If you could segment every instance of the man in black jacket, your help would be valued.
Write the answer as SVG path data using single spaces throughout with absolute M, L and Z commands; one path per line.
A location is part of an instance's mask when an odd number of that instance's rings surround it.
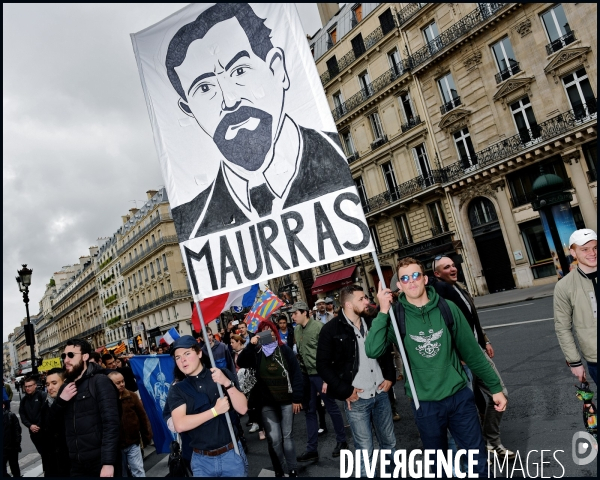
M 65 434 L 71 462 L 71 476 L 119 476 L 121 461 L 119 446 L 119 434 L 120 424 L 118 398 L 118 393 L 111 380 L 99 371 L 103 370 L 96 364 L 88 364 L 91 345 L 83 339 L 69 339 L 62 356 L 67 374 L 67 382 L 60 390 L 56 403 L 64 410 Z
M 16 415 L 12 413 L 3 404 L 3 477 L 9 477 L 6 466 L 7 462 L 10 466 L 12 477 L 21 477 L 20 467 L 18 460 L 18 454 L 22 451 L 21 444 L 21 427 L 18 419 Z
M 350 285 L 341 289 L 340 293 L 341 313 L 324 325 L 321 331 L 317 351 L 317 371 L 327 385 L 327 394 L 344 402 L 344 406 L 351 429 L 356 450 L 366 449 L 371 457 L 373 453 L 373 442 L 372 425 L 375 429 L 380 449 L 389 449 L 393 453 L 396 443 L 391 408 L 387 393 L 396 381 L 396 376 L 391 349 L 376 360 L 366 357 L 365 342 L 372 320 L 366 316 L 369 300 L 360 286 Z M 361 475 L 366 476 L 365 467 L 361 456 Z
M 508 392 L 493 361 L 494 351 L 490 341 L 481 326 L 475 305 L 472 298 L 468 292 L 458 284 L 457 279 L 458 271 L 452 259 L 445 256 L 439 256 L 434 259 L 432 266 L 434 273 L 435 281 L 431 282 L 437 293 L 446 300 L 450 300 L 456 304 L 462 312 L 469 324 L 479 345 L 484 352 L 484 356 L 490 364 L 500 380 L 504 396 L 508 398 Z M 495 451 L 502 460 L 506 455 L 510 459 L 514 459 L 516 455 L 513 451 L 506 449 L 502 444 L 500 436 L 500 424 L 503 414 L 495 409 L 491 393 L 485 383 L 471 372 L 467 365 L 462 365 L 472 382 L 473 390 L 478 389 L 481 393 L 474 391 L 476 397 L 482 394 L 486 397 L 481 403 L 485 403 L 485 407 L 478 406 L 483 417 L 482 429 L 488 451 Z
M 42 453 L 41 430 L 41 416 L 42 406 L 46 399 L 46 393 L 37 390 L 37 381 L 34 377 L 30 376 L 24 379 L 24 384 L 25 396 L 21 399 L 19 411 L 19 415 L 22 423 L 29 431 L 32 442 L 40 455 Z

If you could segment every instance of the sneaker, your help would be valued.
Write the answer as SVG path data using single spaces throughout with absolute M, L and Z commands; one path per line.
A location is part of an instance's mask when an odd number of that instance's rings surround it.
M 258 431 L 259 431 L 259 425 L 257 423 L 253 423 L 249 431 L 249 433 L 254 433 Z
M 296 471 L 297 470 L 290 470 L 289 475 L 289 477 L 297 477 L 298 475 Z
M 344 449 L 348 449 L 348 445 L 347 442 L 338 442 L 332 453 L 332 457 L 339 457 L 340 455 L 340 450 Z
M 266 438 L 264 430 L 260 430 L 262 431 L 259 431 L 259 440 L 265 440 Z
M 253 422 L 252 421 L 248 421 L 246 424 L 247 427 L 249 427 L 253 425 Z
M 491 445 L 487 444 L 486 447 L 488 451 L 493 451 L 498 457 L 502 458 L 506 457 L 510 460 L 512 460 L 516 457 L 516 453 L 506 448 L 502 445 L 497 446 L 495 447 Z
M 319 428 L 318 431 L 318 436 L 320 436 L 324 435 L 328 433 L 328 430 L 323 428 Z
M 310 452 L 306 451 L 301 455 L 297 457 L 297 461 L 302 462 L 307 462 L 313 460 L 318 460 L 319 456 L 318 452 Z
M 394 411 L 393 414 L 393 421 L 395 422 L 400 420 L 400 416 L 398 412 L 396 411 Z

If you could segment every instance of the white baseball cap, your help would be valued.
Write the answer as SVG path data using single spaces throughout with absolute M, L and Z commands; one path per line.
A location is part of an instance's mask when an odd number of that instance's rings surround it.
M 590 229 L 579 229 L 574 232 L 570 237 L 569 242 L 569 246 L 576 244 L 579 246 L 582 246 L 588 242 L 593 240 L 597 240 L 597 233 Z
M 326 300 L 324 298 L 320 298 L 315 302 L 315 306 L 319 304 L 320 303 L 326 303 Z

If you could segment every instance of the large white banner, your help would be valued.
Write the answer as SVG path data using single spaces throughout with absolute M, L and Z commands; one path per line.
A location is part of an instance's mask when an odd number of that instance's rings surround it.
M 196 301 L 279 276 L 374 250 L 361 205 L 300 20 L 293 4 L 192 4 L 151 27 L 131 36 L 181 249 L 189 272 Z

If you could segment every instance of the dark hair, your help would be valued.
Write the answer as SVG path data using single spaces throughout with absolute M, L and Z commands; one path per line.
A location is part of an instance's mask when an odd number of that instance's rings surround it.
M 114 356 L 110 353 L 105 353 L 107 354 L 102 355 L 102 362 L 105 363 L 107 362 L 105 361 L 112 359 L 114 360 Z
M 28 382 L 35 382 L 37 385 L 37 379 L 32 375 L 27 375 L 23 380 L 23 385 Z
M 347 300 L 351 297 L 353 297 L 353 293 L 356 291 L 364 292 L 364 290 L 362 286 L 353 284 L 352 285 L 348 285 L 343 287 L 340 291 L 340 300 L 341 306 L 344 306 Z
M 398 274 L 399 268 L 404 267 L 415 264 L 419 266 L 421 270 L 421 273 L 425 273 L 424 267 L 422 263 L 418 260 L 414 258 L 410 257 L 405 257 L 401 259 L 400 258 L 397 264 L 396 271 Z
M 90 354 L 92 350 L 90 343 L 83 339 L 75 338 L 74 338 L 67 340 L 66 345 L 67 346 L 76 346 L 80 348 L 82 354 Z
M 280 337 L 279 332 L 276 326 L 273 322 L 268 320 L 265 320 L 260 322 L 257 329 L 257 333 L 270 329 L 272 331 L 276 338 L 278 345 L 282 347 L 283 343 Z
M 58 367 L 57 368 L 53 368 L 48 371 L 46 377 L 46 378 L 51 375 L 56 374 L 64 380 L 66 375 L 66 370 L 62 368 Z
M 284 314 L 280 314 L 282 315 L 279 315 L 277 322 L 278 320 L 278 322 L 282 320 L 288 321 L 287 316 Z
M 217 24 L 232 18 L 236 18 L 247 36 L 253 52 L 264 61 L 268 52 L 273 48 L 270 37 L 271 30 L 264 25 L 264 20 L 258 17 L 247 3 L 218 3 L 203 12 L 192 22 L 181 27 L 171 40 L 166 55 L 165 64 L 170 82 L 181 98 L 188 101 L 175 68 L 182 64 L 186 57 L 188 48 L 193 41 L 203 38 L 210 29 Z
M 186 378 L 186 375 L 180 370 L 175 362 L 174 368 L 173 375 L 174 373 L 174 378 L 180 381 Z M 204 367 L 210 368 L 210 361 L 207 356 L 203 354 L 200 360 Z M 202 347 L 197 343 L 190 347 L 194 352 L 199 353 L 202 351 Z
M 95 362 L 100 363 L 102 359 L 102 358 L 99 352 L 94 351 L 89 354 L 90 359 L 93 359 Z

